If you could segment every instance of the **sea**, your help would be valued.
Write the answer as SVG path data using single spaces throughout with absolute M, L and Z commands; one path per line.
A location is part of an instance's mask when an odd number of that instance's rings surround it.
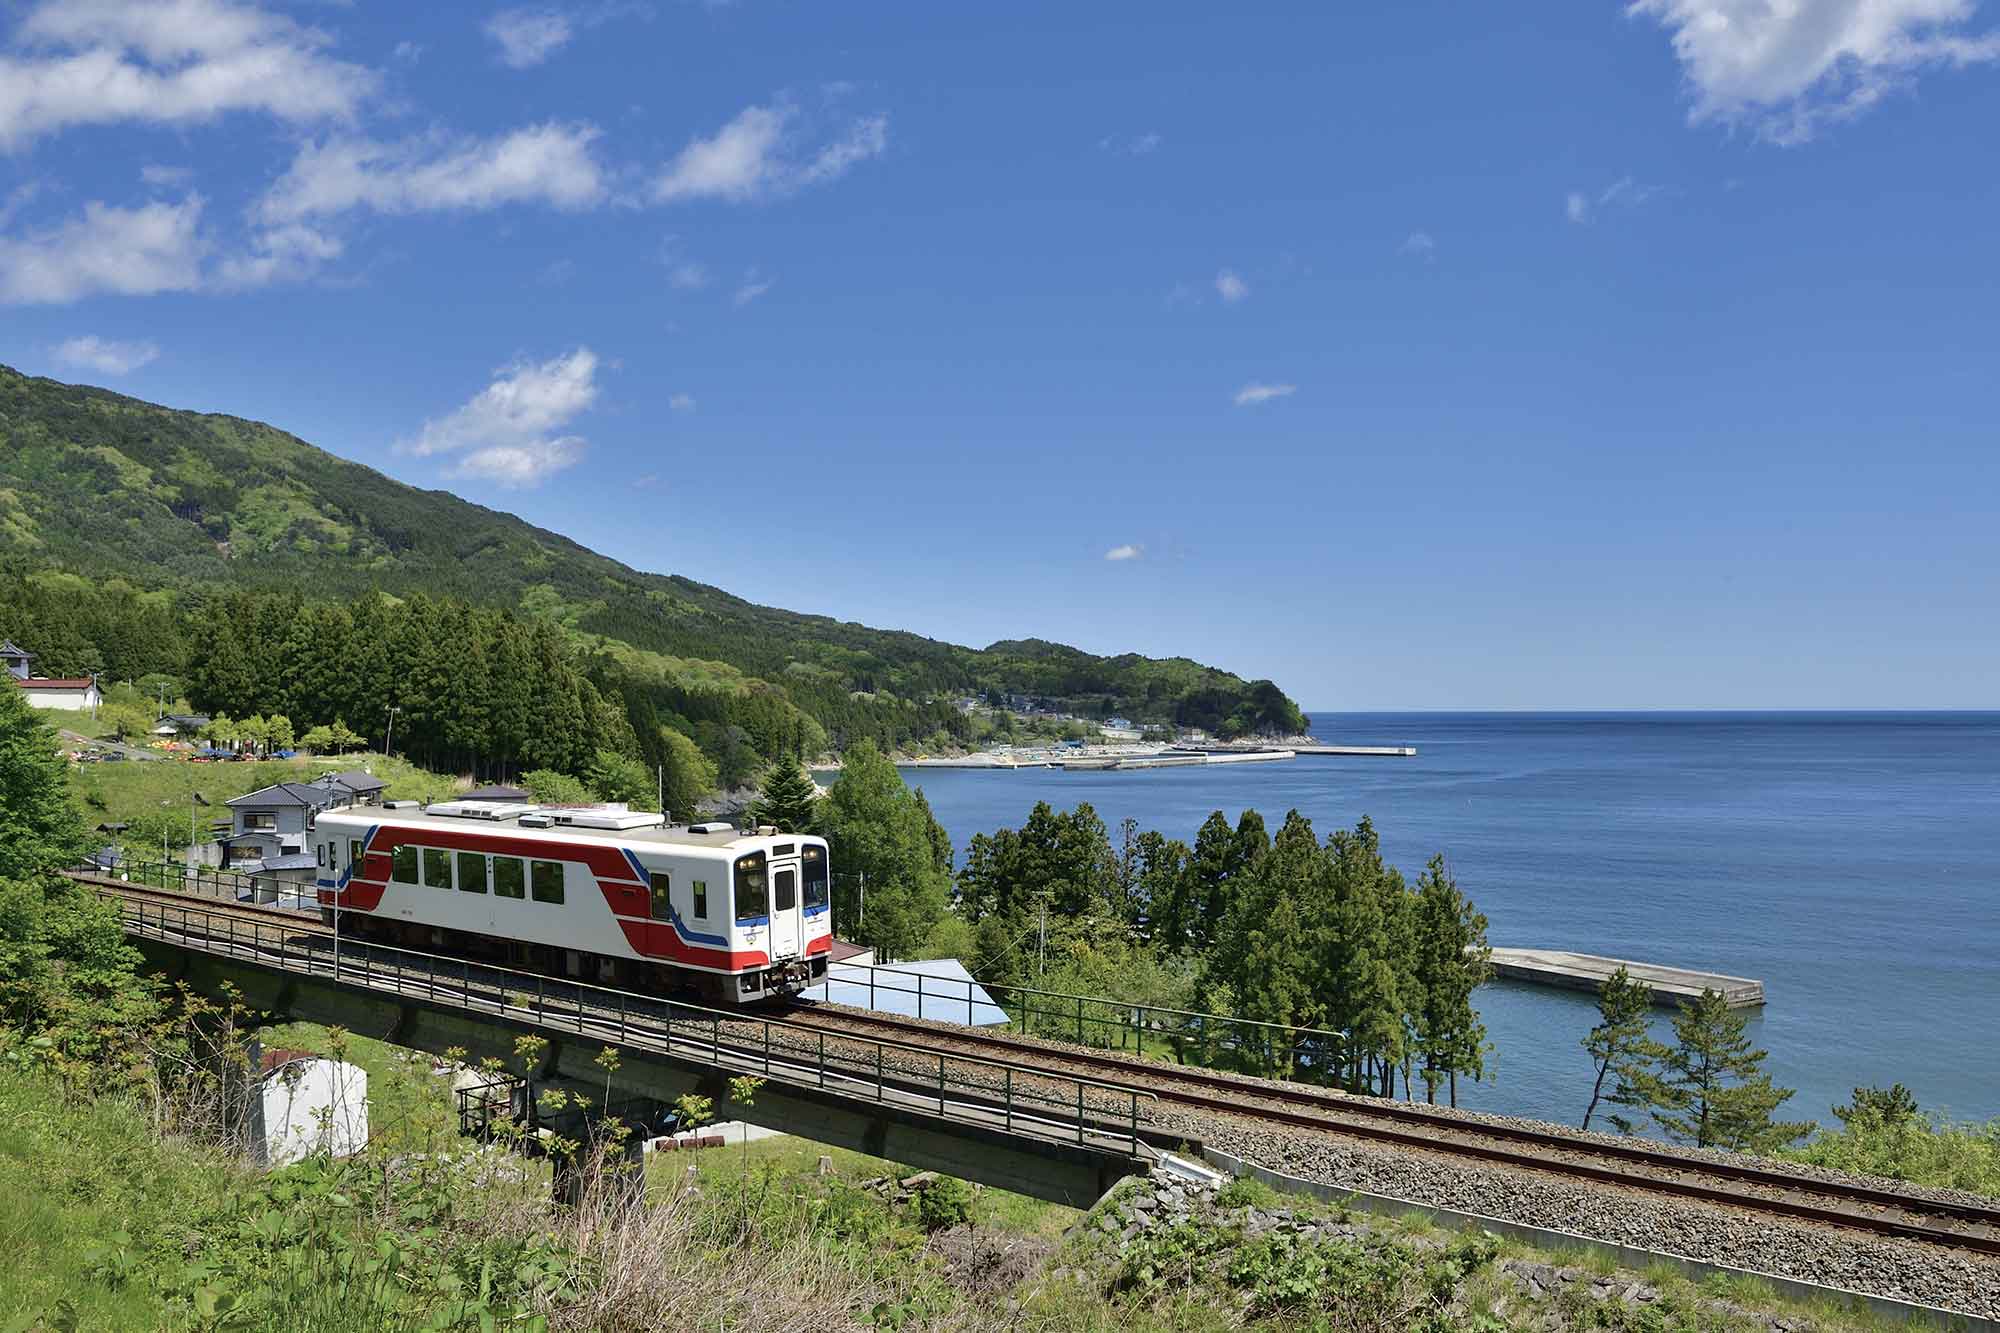
M 1437 852 L 1488 920 L 1491 945 L 1572 950 L 1762 979 L 1768 1001 L 1748 1022 L 1777 1084 L 1797 1090 L 1780 1115 L 1826 1123 L 1856 1085 L 1907 1084 L 1924 1107 L 1962 1120 L 2000 1118 L 2000 713 L 1506 713 L 1312 713 L 1312 735 L 1323 743 L 1416 746 L 1415 758 L 1328 758 L 1125 772 L 905 769 L 961 850 L 974 834 L 1022 824 L 1035 802 L 1094 805 L 1115 838 L 1122 819 L 1190 841 L 1208 812 L 1258 809 L 1272 829 L 1295 808 L 1322 834 L 1369 816 L 1388 858 L 1411 878 Z M 1460 1105 L 1563 1122 L 1579 1120 L 1589 1096 L 1593 1067 L 1579 1043 L 1595 1021 L 1590 994 L 1495 981 L 1476 994 L 1492 1047 L 1484 1082 L 1460 1085 Z

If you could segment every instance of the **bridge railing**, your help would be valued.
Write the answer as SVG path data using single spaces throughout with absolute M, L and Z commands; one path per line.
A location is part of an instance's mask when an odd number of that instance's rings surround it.
M 253 901 L 256 895 L 270 893 L 285 888 L 294 888 L 309 896 L 314 890 L 313 883 L 279 878 L 275 873 L 261 875 L 242 871 L 156 860 L 122 860 L 108 867 L 87 863 L 74 868 L 76 873 L 149 887 L 171 889 L 221 901 Z
M 871 1010 L 893 1002 L 896 1011 L 935 1020 L 997 1026 L 1101 1049 L 1126 1050 L 1192 1064 L 1312 1080 L 1338 1072 L 1347 1039 L 1341 1032 L 1028 987 L 947 977 L 891 966 L 831 965 L 825 994 L 835 1003 L 858 1001 L 865 990 Z
M 120 903 L 128 933 L 289 971 L 325 976 L 340 984 L 481 1012 L 633 1050 L 646 1050 L 797 1086 L 809 1086 L 928 1111 L 944 1117 L 1137 1154 L 1140 1150 L 1140 1103 L 1157 1095 L 1133 1086 L 906 1042 L 859 1036 L 746 1012 L 724 1011 L 454 958 L 369 944 L 339 942 L 314 925 L 279 923 L 190 904 L 148 901 L 103 890 Z

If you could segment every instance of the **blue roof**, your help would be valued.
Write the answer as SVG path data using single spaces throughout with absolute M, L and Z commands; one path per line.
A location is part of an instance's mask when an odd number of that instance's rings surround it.
M 804 997 L 876 1012 L 974 1026 L 1005 1025 L 1011 1020 L 957 959 L 936 959 L 878 967 L 841 963 L 829 963 L 828 980 L 803 992 Z

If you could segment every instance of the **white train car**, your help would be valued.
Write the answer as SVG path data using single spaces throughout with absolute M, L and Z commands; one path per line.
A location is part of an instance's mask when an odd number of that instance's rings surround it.
M 610 807 L 554 807 L 469 801 L 334 809 L 317 814 L 311 829 L 322 917 L 345 935 L 653 994 L 690 993 L 708 1002 L 743 1004 L 794 993 L 824 977 L 831 942 L 830 867 L 825 841 L 812 836 L 741 831 L 722 823 L 666 827 L 661 817 Z

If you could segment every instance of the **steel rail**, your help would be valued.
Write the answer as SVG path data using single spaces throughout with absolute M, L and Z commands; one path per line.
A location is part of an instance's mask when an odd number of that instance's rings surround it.
M 1497 1164 L 1585 1178 L 1597 1182 L 1761 1211 L 2000 1256 L 2000 1236 L 1926 1225 L 1795 1200 L 1778 1199 L 1662 1175 L 1666 1172 L 1705 1176 L 1747 1185 L 1993 1228 L 2000 1233 L 2000 1208 L 1933 1199 L 1878 1187 L 1831 1182 L 1743 1163 L 1720 1163 L 1633 1144 L 1605 1143 L 1555 1131 L 1475 1122 L 1384 1099 L 1338 1096 L 1314 1089 L 1265 1086 L 1209 1071 L 1051 1048 L 1030 1041 L 975 1032 L 948 1032 L 893 1017 L 844 1011 L 824 1013 L 827 1020 L 929 1035 L 933 1041 L 952 1041 L 1043 1056 L 1170 1085 L 1176 1083 L 1231 1092 L 1231 1098 L 1162 1085 L 1158 1093 L 1162 1102 L 1250 1117 L 1323 1132 L 1340 1132 L 1426 1151 L 1465 1156 Z M 1531 1146 L 1548 1152 L 1588 1154 L 1640 1167 L 1637 1173 L 1523 1151 Z M 1245 1096 L 1314 1108 L 1319 1113 L 1250 1104 Z M 1333 1117 L 1358 1117 L 1385 1123 L 1363 1124 Z M 1465 1141 L 1484 1138 L 1522 1147 Z M 794 1006 L 794 1014 L 812 1012 L 807 1006 Z
M 756 1013 L 717 1010 L 456 958 L 369 944 L 334 964 L 332 957 L 295 945 L 299 937 L 330 942 L 331 933 L 297 912 L 254 904 L 217 903 L 149 886 L 93 881 L 90 885 L 107 898 L 120 899 L 128 932 L 212 954 L 247 959 L 276 970 L 318 976 L 374 992 L 457 1002 L 464 1010 L 518 1015 L 540 1026 L 721 1065 L 727 1049 L 731 1065 L 802 1086 L 826 1089 L 830 1082 L 874 1090 L 873 1101 L 890 1104 L 892 1091 L 936 1107 L 939 1115 L 986 1125 L 995 1118 L 1007 1131 L 1043 1126 L 1078 1144 L 1111 1143 L 1137 1156 L 1146 1142 L 1139 1128 L 1139 1101 L 1158 1098 L 1153 1090 L 898 1040 L 836 1034 L 836 1040 L 875 1048 L 874 1080 L 847 1071 L 864 1067 L 828 1055 L 826 1030 Z M 888 1051 L 938 1062 L 936 1079 L 919 1079 L 901 1070 L 889 1078 Z M 724 1025 L 762 1026 L 762 1054 L 723 1039 Z M 989 1071 L 987 1084 L 952 1081 L 952 1065 Z M 1072 1086 L 1075 1098 L 1037 1095 L 1032 1079 Z M 1090 1103 L 1092 1093 L 1124 1102 L 1124 1112 L 1113 1117 Z M 798 1046 L 770 1040 L 773 1030 L 797 1034 Z M 813 1049 L 813 1062 L 794 1052 Z

